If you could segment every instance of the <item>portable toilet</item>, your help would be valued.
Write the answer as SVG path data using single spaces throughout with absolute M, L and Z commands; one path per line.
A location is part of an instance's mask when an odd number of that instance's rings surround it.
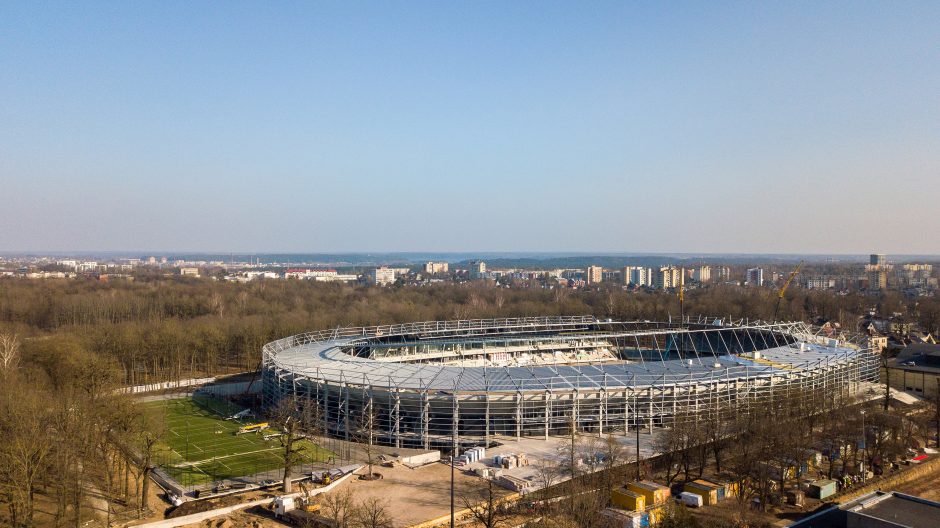
M 611 503 L 616 506 L 631 511 L 644 511 L 646 504 L 645 497 L 624 487 L 622 488 L 612 490 L 611 495 Z
M 670 488 L 648 481 L 642 481 L 640 482 L 631 482 L 627 484 L 627 488 L 632 491 L 645 497 L 647 506 L 661 505 L 665 503 L 668 499 L 670 495 Z

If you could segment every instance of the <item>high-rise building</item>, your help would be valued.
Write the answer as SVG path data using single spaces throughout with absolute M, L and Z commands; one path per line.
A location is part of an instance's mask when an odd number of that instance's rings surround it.
M 469 270 L 470 278 L 475 280 L 482 279 L 486 277 L 486 265 L 484 261 L 471 261 L 470 263 Z
M 870 265 L 875 266 L 884 267 L 886 264 L 886 254 L 870 254 Z
M 449 266 L 447 262 L 437 262 L 429 261 L 425 264 L 424 269 L 425 273 L 430 274 L 447 273 L 449 269 Z
M 761 268 L 749 268 L 746 273 L 746 285 L 751 286 L 762 286 L 764 282 L 764 270 Z
M 371 270 L 369 278 L 374 285 L 385 285 L 394 283 L 396 278 L 394 269 L 382 267 Z
M 631 284 L 639 287 L 646 286 L 650 286 L 651 282 L 651 274 L 649 268 L 637 266 L 628 266 L 623 268 L 622 276 L 624 284 Z
M 718 282 L 726 282 L 731 280 L 731 268 L 727 266 L 716 266 L 714 269 L 714 273 Z
M 665 267 L 661 267 L 655 275 L 653 283 L 654 287 L 661 289 L 666 289 L 678 287 L 682 282 L 683 269 L 672 266 L 667 266 Z
M 603 268 L 600 266 L 588 266 L 586 274 L 586 280 L 587 284 L 595 284 L 599 283 L 603 281 Z
M 698 282 L 703 283 L 710 282 L 711 278 L 711 267 L 703 265 L 694 269 L 692 278 Z

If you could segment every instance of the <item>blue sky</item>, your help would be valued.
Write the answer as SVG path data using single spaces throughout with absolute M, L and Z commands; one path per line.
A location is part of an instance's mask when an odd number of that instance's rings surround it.
M 518 251 L 940 253 L 940 206 L 940 2 L 553 3 L 539 2 L 212 3 L 176 2 L 53 3 L 0 1 L 0 250 L 297 251 Z

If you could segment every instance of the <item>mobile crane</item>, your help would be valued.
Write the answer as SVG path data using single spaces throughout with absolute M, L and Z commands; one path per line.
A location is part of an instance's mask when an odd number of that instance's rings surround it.
M 802 267 L 804 262 L 805 261 L 801 260 L 797 267 L 790 274 L 784 284 L 779 291 L 774 313 L 773 321 L 776 322 L 779 309 L 781 302 L 783 299 L 786 291 L 789 286 L 796 275 L 798 274 Z

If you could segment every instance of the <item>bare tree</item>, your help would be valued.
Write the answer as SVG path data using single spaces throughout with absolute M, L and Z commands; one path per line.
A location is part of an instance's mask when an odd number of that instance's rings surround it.
M 469 511 L 472 518 L 483 526 L 483 528 L 497 528 L 504 525 L 511 518 L 511 513 L 501 503 L 494 480 L 490 479 L 483 486 L 472 493 L 463 497 L 464 504 Z
M 367 402 L 365 407 L 361 413 L 356 425 L 354 436 L 366 456 L 368 469 L 367 479 L 371 479 L 375 477 L 374 468 L 374 460 L 377 452 L 375 443 L 376 415 L 371 397 Z
M 356 516 L 357 510 L 354 504 L 351 489 L 347 488 L 322 495 L 322 509 L 324 516 L 331 520 L 335 528 L 350 528 Z
M 284 464 L 283 477 L 283 493 L 292 493 L 292 483 L 293 467 L 302 460 L 308 447 L 300 441 L 304 437 L 303 432 L 306 423 L 310 423 L 311 405 L 315 405 L 309 399 L 291 395 L 281 398 L 271 413 L 270 420 L 281 430 L 281 434 L 278 438 L 283 448 L 281 455 Z
M 19 360 L 20 342 L 17 334 L 9 333 L 0 333 L 0 375 L 12 371 L 18 366 Z
M 389 501 L 376 497 L 365 498 L 354 511 L 355 521 L 356 528 L 393 528 L 393 520 L 388 510 Z
M 536 479 L 540 485 L 542 489 L 550 487 L 557 481 L 560 476 L 561 470 L 558 463 L 552 460 L 547 459 L 543 457 L 539 457 L 533 464 L 537 473 Z
M 616 437 L 612 434 L 608 434 L 604 439 L 603 450 L 604 483 L 606 491 L 606 496 L 609 497 L 617 480 L 615 477 L 615 472 L 617 468 L 627 463 L 629 459 L 629 449 Z

